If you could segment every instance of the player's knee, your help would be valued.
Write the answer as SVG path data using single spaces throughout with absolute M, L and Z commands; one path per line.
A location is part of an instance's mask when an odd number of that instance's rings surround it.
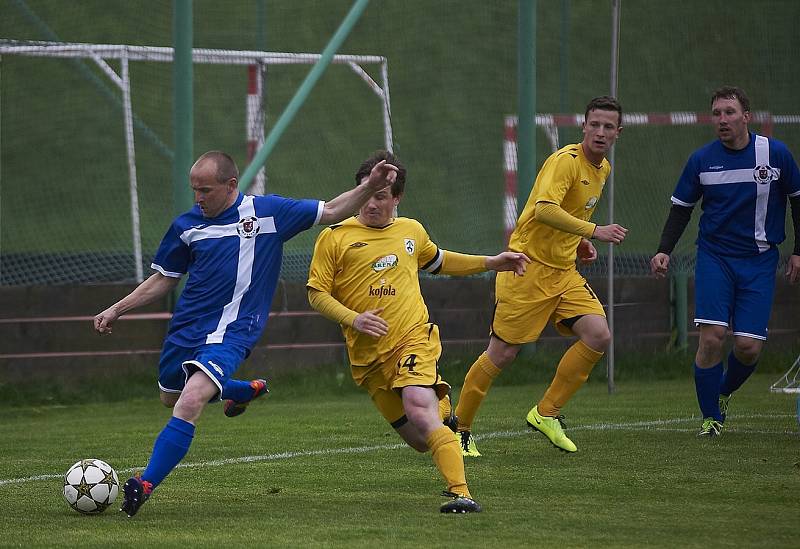
M 496 367 L 501 369 L 510 364 L 514 361 L 518 354 L 520 349 L 519 345 L 498 344 L 496 345 L 492 345 L 487 352 L 489 358 Z
M 737 338 L 734 344 L 734 353 L 739 361 L 746 365 L 754 364 L 758 360 L 762 348 L 762 344 L 760 340 L 749 338 Z
M 704 353 L 708 354 L 713 353 L 713 354 L 720 353 L 722 349 L 724 341 L 724 337 L 718 337 L 715 332 L 710 334 L 701 334 L 699 341 L 699 350 Z
M 589 348 L 597 352 L 605 352 L 611 341 L 611 335 L 608 326 L 604 323 L 597 323 L 593 325 L 589 327 L 591 328 L 582 330 L 580 334 L 580 340 Z
M 198 391 L 184 390 L 175 404 L 174 409 L 174 414 L 179 417 L 188 421 L 192 419 L 197 418 L 208 400 L 203 394 Z
M 583 342 L 592 349 L 598 352 L 605 352 L 611 341 L 611 336 L 610 331 L 607 326 L 594 330 L 589 336 L 588 341 Z

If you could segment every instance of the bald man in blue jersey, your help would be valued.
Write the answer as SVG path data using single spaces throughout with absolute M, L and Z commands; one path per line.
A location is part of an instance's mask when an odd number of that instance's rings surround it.
M 741 88 L 726 86 L 715 91 L 711 99 L 712 120 L 718 139 L 695 151 L 688 160 L 671 199 L 672 207 L 662 233 L 658 251 L 651 260 L 651 272 L 659 278 L 667 272 L 671 253 L 689 221 L 694 205 L 701 201 L 703 211 L 699 224 L 695 278 L 696 309 L 694 321 L 699 328 L 700 337 L 694 365 L 696 393 L 703 420 L 698 437 L 715 437 L 721 434 L 732 394 L 744 383 L 754 370 L 766 339 L 779 257 L 778 245 L 785 239 L 785 222 L 787 197 L 791 204 L 795 241 L 785 272 L 791 284 L 800 280 L 800 171 L 789 150 L 780 141 L 750 132 L 747 127 L 751 118 L 749 98 Z M 728 329 L 732 331 L 734 344 L 727 361 L 727 369 L 723 367 L 723 347 Z
M 328 201 L 291 199 L 275 195 L 246 196 L 239 192 L 238 170 L 232 158 L 224 152 L 211 151 L 202 155 L 190 170 L 190 182 L 196 204 L 192 209 L 176 218 L 167 231 L 153 260 L 152 267 L 156 272 L 125 297 L 94 317 L 94 327 L 101 334 L 111 334 L 113 323 L 124 313 L 158 299 L 174 289 L 183 275 L 189 276 L 176 304 L 159 362 L 159 389 L 162 403 L 173 408 L 173 415 L 156 439 L 151 457 L 144 471 L 126 481 L 123 487 L 124 499 L 121 510 L 132 518 L 153 491 L 187 454 L 195 432 L 195 425 L 207 403 L 226 399 L 225 415 L 232 416 L 242 413 L 249 402 L 266 392 L 264 380 L 244 381 L 232 379 L 234 372 L 246 358 L 264 330 L 281 267 L 283 243 L 312 225 L 337 223 L 356 213 L 373 194 L 392 184 L 396 179 L 397 167 L 382 161 L 372 169 L 365 183 Z

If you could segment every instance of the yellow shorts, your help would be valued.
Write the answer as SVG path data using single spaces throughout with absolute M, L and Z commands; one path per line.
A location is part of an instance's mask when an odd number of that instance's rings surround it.
M 356 384 L 368 391 L 376 407 L 386 420 L 393 425 L 403 419 L 405 414 L 400 394 L 402 388 L 408 386 L 425 386 L 434 388 L 440 400 L 448 394 L 450 387 L 440 376 L 438 370 L 438 360 L 441 354 L 441 345 L 438 327 L 434 324 L 428 323 L 417 327 L 408 334 L 392 352 L 380 357 L 368 366 L 351 365 L 351 373 Z
M 562 320 L 590 314 L 605 316 L 602 305 L 586 281 L 574 267 L 566 270 L 556 269 L 534 261 L 528 267 L 524 276 L 520 277 L 511 272 L 498 273 L 496 279 L 496 304 L 490 333 L 509 344 L 520 344 L 536 341 L 551 319 L 559 333 L 566 336 L 573 335 L 571 328 L 561 323 Z

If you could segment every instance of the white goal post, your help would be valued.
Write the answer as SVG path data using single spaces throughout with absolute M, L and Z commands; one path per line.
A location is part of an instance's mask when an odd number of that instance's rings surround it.
M 780 393 L 797 394 L 800 400 L 800 354 L 789 369 L 777 380 L 770 386 L 770 392 Z
M 129 70 L 129 61 L 172 63 L 175 51 L 170 47 L 164 47 L 5 40 L 0 39 L 0 56 L 54 57 L 59 58 L 85 59 L 93 61 L 119 90 L 122 96 L 126 150 L 128 167 L 132 242 L 136 281 L 141 282 L 144 277 L 142 262 L 142 251 L 134 140 L 134 115 L 131 99 L 131 82 Z M 228 50 L 195 48 L 192 52 L 193 64 L 248 65 L 248 94 L 245 100 L 247 112 L 247 146 L 250 157 L 263 145 L 265 120 L 262 89 L 268 65 L 312 65 L 321 58 L 321 54 Z M 335 64 L 346 64 L 372 90 L 382 103 L 382 112 L 385 149 L 392 151 L 393 146 L 387 60 L 384 56 L 366 55 L 335 55 L 331 62 Z M 263 167 L 247 192 L 253 194 L 263 194 L 265 190 Z M 374 79 L 362 66 L 376 65 L 380 75 Z M 108 60 L 117 60 L 120 65 L 119 73 L 109 64 Z

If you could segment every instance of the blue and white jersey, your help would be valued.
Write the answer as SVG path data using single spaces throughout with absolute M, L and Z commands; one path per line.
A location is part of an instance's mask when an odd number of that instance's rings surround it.
M 740 151 L 728 149 L 718 139 L 694 152 L 689 159 L 671 199 L 673 203 L 683 206 L 693 206 L 702 198 L 702 215 L 699 222 L 698 247 L 717 254 L 738 257 L 758 255 L 780 244 L 785 238 L 785 220 L 787 196 L 800 196 L 800 172 L 791 154 L 783 143 L 751 132 L 749 145 Z
M 215 218 L 204 218 L 198 205 L 175 219 L 165 234 L 151 266 L 165 276 L 178 277 L 188 273 L 188 279 L 175 308 L 166 340 L 180 346 L 193 347 L 204 344 L 227 342 L 237 343 L 251 349 L 261 335 L 267 320 L 281 266 L 283 242 L 320 221 L 325 202 L 314 200 L 294 200 L 275 195 L 261 196 L 245 196 L 240 193 L 235 203 Z

